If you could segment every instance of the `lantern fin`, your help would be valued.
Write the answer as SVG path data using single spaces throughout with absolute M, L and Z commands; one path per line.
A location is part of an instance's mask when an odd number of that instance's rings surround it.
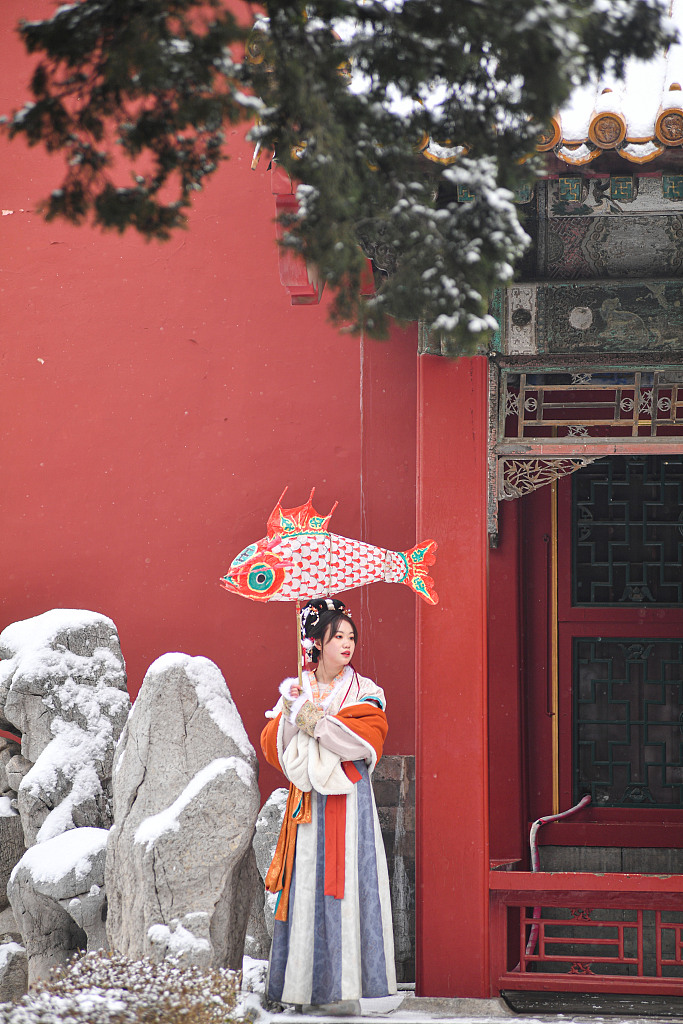
M 312 501 L 315 489 L 312 489 L 308 500 L 304 505 L 289 509 L 284 509 L 281 503 L 287 488 L 285 489 L 269 518 L 267 525 L 267 537 L 271 539 L 304 532 L 323 533 L 328 532 L 328 526 L 332 515 L 339 502 L 335 502 L 327 516 L 320 516 L 313 507 Z
M 435 606 L 439 599 L 434 587 L 434 582 L 428 574 L 426 567 L 435 564 L 435 552 L 437 548 L 437 543 L 430 539 L 403 553 L 407 561 L 408 569 L 407 577 L 402 581 L 412 589 L 428 603 Z

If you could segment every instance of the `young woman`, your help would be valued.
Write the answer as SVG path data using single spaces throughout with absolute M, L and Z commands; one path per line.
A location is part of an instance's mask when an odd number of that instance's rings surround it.
M 386 859 L 369 775 L 381 755 L 387 729 L 384 692 L 370 680 L 357 674 L 351 663 L 359 633 L 342 602 L 328 598 L 310 601 L 301 614 L 304 643 L 309 649 L 313 668 L 303 673 L 303 692 L 299 692 L 298 678 L 285 679 L 280 688 L 281 696 L 260 739 L 266 759 L 281 770 L 290 782 L 288 803 L 276 852 L 266 880 L 268 890 L 279 893 L 266 993 L 270 1000 L 336 1012 L 359 1012 L 358 999 L 395 995 L 396 987 L 390 897 Z

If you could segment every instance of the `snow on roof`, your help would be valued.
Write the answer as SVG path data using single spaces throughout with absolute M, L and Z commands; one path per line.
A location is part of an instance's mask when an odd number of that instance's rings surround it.
M 537 146 L 540 152 L 552 152 L 567 164 L 578 166 L 589 163 L 606 151 L 614 151 L 631 163 L 641 164 L 649 162 L 672 148 L 683 146 L 683 0 L 670 0 L 670 22 L 677 29 L 681 41 L 647 61 L 631 58 L 625 62 L 623 80 L 606 73 L 600 80 L 576 88 L 562 109 L 552 119 Z M 463 148 L 440 144 L 426 135 L 419 151 L 430 160 L 445 165 L 453 164 L 463 152 Z M 337 19 L 334 24 L 339 38 L 348 39 L 360 28 L 354 19 Z M 354 68 L 350 89 L 360 93 L 367 87 L 368 77 Z M 254 39 L 268 34 L 268 19 L 259 16 L 253 31 Z M 394 97 L 388 89 L 389 109 L 400 112 L 401 103 L 412 105 L 405 97 Z M 434 95 L 421 95 L 420 100 L 427 106 L 439 104 L 438 88 Z M 247 58 L 255 64 L 263 60 L 263 50 L 257 45 Z M 385 0 L 385 6 L 391 7 L 395 0 Z
M 572 165 L 582 165 L 590 162 L 606 151 L 614 150 L 624 159 L 637 164 L 649 162 L 672 148 L 683 145 L 683 43 L 676 43 L 647 61 L 631 57 L 626 63 L 622 80 L 609 75 L 575 90 L 565 105 L 554 118 L 539 146 L 542 151 L 553 151 L 561 160 Z M 683 0 L 672 0 L 671 20 L 683 41 Z

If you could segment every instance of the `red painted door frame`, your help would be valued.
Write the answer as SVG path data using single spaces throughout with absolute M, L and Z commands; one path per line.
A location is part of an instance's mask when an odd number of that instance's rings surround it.
M 487 704 L 487 594 L 488 544 L 486 510 L 487 459 L 486 454 L 488 397 L 486 357 L 463 358 L 456 361 L 426 355 L 418 357 L 418 441 L 417 520 L 418 540 L 433 536 L 439 544 L 435 574 L 440 602 L 435 608 L 419 602 L 416 657 L 416 989 L 419 996 L 489 997 L 489 842 Z
M 648 606 L 616 607 L 574 607 L 571 598 L 571 502 L 572 478 L 568 477 L 558 482 L 558 539 L 559 753 L 560 806 L 563 810 L 574 802 L 572 786 L 572 642 L 574 637 L 599 635 L 605 637 L 632 636 L 675 637 L 680 635 L 683 619 L 681 609 Z M 551 779 L 550 719 L 546 713 L 547 665 L 550 655 L 545 645 L 549 631 L 543 541 L 550 531 L 551 492 L 548 487 L 524 497 L 526 545 L 524 555 L 527 602 L 526 638 L 528 653 L 528 713 L 529 747 L 534 752 L 529 771 L 531 797 L 529 811 L 530 820 L 548 812 L 552 802 Z M 589 807 L 567 820 L 546 825 L 539 835 L 540 844 L 637 847 L 676 847 L 683 841 L 683 815 L 680 810 L 608 808 Z

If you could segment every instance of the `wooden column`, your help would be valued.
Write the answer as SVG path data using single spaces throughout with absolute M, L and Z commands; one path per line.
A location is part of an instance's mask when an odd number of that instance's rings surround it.
M 488 873 L 489 869 L 487 703 L 487 577 L 488 543 L 486 524 L 487 361 L 483 356 L 456 360 L 426 355 L 418 357 L 418 540 L 433 536 L 439 546 L 433 574 L 441 602 L 434 609 L 419 601 L 417 630 L 416 799 L 416 985 L 419 996 L 489 997 Z

